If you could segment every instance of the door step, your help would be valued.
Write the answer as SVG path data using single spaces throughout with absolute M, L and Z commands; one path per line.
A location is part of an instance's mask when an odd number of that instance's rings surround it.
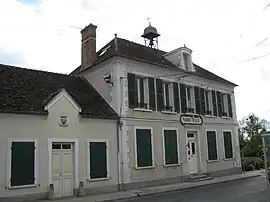
M 210 180 L 214 179 L 215 178 L 210 175 L 211 174 L 204 173 L 202 174 L 191 174 L 187 181 L 190 182 L 196 182 Z

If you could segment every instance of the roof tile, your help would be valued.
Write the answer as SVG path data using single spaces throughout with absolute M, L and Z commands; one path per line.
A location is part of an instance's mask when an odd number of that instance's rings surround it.
M 44 107 L 48 100 L 60 90 L 64 88 L 79 105 L 82 109 L 82 114 L 90 115 L 93 117 L 117 117 L 116 113 L 94 88 L 92 85 L 83 78 L 74 76 L 49 72 L 34 70 L 11 66 L 0 64 L 0 112 L 45 112 Z

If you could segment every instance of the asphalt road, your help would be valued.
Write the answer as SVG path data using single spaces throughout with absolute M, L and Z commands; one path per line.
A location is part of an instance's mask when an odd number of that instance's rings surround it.
M 270 202 L 270 188 L 266 189 L 266 182 L 264 177 L 255 177 L 257 178 L 252 178 L 234 181 L 228 182 L 197 188 L 182 191 L 165 193 L 167 194 L 144 197 L 133 200 L 129 200 L 128 202 Z

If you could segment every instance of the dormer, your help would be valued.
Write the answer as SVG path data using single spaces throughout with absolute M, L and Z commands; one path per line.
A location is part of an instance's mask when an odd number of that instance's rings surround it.
M 178 67 L 184 70 L 189 71 L 195 71 L 195 69 L 193 65 L 192 58 L 192 50 L 188 48 L 184 45 L 184 47 L 179 47 L 181 48 L 176 49 L 165 54 L 164 55 L 165 58 L 174 64 Z

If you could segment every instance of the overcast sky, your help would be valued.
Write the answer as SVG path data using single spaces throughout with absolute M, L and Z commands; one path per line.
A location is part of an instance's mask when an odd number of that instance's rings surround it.
M 156 27 L 161 35 L 159 42 L 159 48 L 166 51 L 170 51 L 185 44 L 193 50 L 193 62 L 239 85 L 236 89 L 236 99 L 238 119 L 252 112 L 261 117 L 270 120 L 270 28 L 269 24 L 270 14 L 270 0 L 169 0 L 165 1 L 157 0 L 140 0 L 134 1 L 122 0 L 0 0 L 0 63 L 22 66 L 28 68 L 65 73 L 69 73 L 80 64 L 80 29 L 91 23 L 97 25 L 97 48 L 100 48 L 113 38 L 116 32 L 119 37 L 140 43 L 144 43 L 141 37 L 144 28 L 148 25 L 147 18 L 151 19 L 152 25 Z

